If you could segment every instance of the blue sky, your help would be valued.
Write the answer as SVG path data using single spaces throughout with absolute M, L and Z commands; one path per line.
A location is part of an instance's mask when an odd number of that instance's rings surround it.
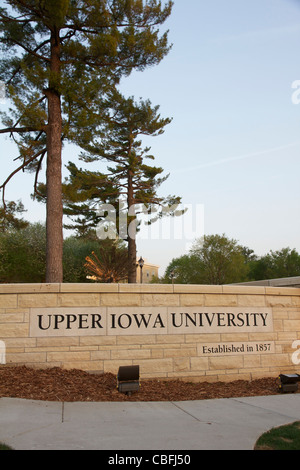
M 292 83 L 300 78 L 300 1 L 294 0 L 209 0 L 175 0 L 174 10 L 166 25 L 173 48 L 160 65 L 139 73 L 134 73 L 123 81 L 121 87 L 124 94 L 150 100 L 154 105 L 159 104 L 162 116 L 174 118 L 163 135 L 149 140 L 157 163 L 171 175 L 159 190 L 162 195 L 173 194 L 181 196 L 183 204 L 189 205 L 193 214 L 200 205 L 204 212 L 204 234 L 222 233 L 255 251 L 259 255 L 288 246 L 300 250 L 300 183 L 300 106 L 292 103 Z M 140 238 L 137 254 L 162 267 L 161 274 L 172 259 L 185 253 L 192 239 L 178 239 L 172 232 L 170 240 Z M 7 193 L 9 199 L 21 199 L 28 210 L 27 219 L 34 221 L 44 219 L 44 208 L 30 200 L 32 177 L 22 175 L 11 184 Z M 13 166 L 11 162 L 16 150 L 1 136 L 2 150 L 2 179 Z M 76 155 L 76 149 L 65 150 L 64 163 Z M 203 234 L 195 231 L 195 237 Z

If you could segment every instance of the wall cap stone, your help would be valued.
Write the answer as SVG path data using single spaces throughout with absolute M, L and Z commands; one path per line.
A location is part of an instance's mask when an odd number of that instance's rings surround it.
M 57 284 L 41 283 L 31 284 L 0 284 L 0 294 L 48 293 L 111 293 L 130 294 L 134 293 L 139 294 L 165 294 L 169 293 L 184 294 L 234 294 L 245 295 L 249 294 L 264 295 L 277 295 L 300 296 L 300 288 L 282 287 L 256 286 L 226 285 L 208 285 L 162 284 L 119 284 L 85 283 L 55 283 Z

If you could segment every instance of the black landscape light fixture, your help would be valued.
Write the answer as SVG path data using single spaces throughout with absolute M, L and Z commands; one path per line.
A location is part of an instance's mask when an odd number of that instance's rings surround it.
M 279 386 L 279 391 L 283 393 L 297 392 L 298 388 L 298 383 L 300 380 L 300 375 L 298 374 L 280 374 L 279 377 L 280 381 Z
M 172 284 L 174 284 L 174 280 L 175 272 L 173 269 L 170 273 L 171 281 L 172 279 Z
M 139 365 L 132 366 L 120 366 L 118 371 L 117 380 L 117 387 L 119 392 L 129 395 L 133 392 L 138 391 L 140 386 L 140 380 Z
M 143 278 L 142 271 L 144 264 L 144 260 L 141 256 L 140 259 L 138 261 L 138 265 L 140 266 L 141 272 L 140 276 L 140 280 L 141 284 L 143 282 Z

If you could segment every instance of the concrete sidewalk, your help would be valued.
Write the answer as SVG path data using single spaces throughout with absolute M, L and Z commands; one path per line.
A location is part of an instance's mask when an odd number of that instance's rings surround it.
M 81 402 L 74 403 L 46 402 L 7 398 L 0 398 L 0 441 L 18 450 L 166 450 L 252 450 L 257 438 L 264 432 L 272 428 L 300 420 L 300 393 L 274 396 L 175 402 L 105 402 L 91 403 Z

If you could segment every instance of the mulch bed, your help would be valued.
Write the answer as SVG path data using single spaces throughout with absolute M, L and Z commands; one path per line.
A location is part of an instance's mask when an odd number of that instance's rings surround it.
M 100 374 L 93 374 L 76 369 L 68 370 L 59 368 L 41 369 L 35 369 L 22 366 L 18 367 L 0 366 L 0 397 L 9 397 L 35 400 L 68 402 L 139 401 L 178 401 L 241 397 L 274 395 L 279 394 L 277 378 L 266 378 L 254 380 L 250 382 L 242 380 L 226 383 L 221 382 L 211 383 L 206 382 L 200 383 L 185 382 L 177 380 L 141 380 L 140 390 L 129 395 L 118 392 L 116 376 L 110 373 Z

